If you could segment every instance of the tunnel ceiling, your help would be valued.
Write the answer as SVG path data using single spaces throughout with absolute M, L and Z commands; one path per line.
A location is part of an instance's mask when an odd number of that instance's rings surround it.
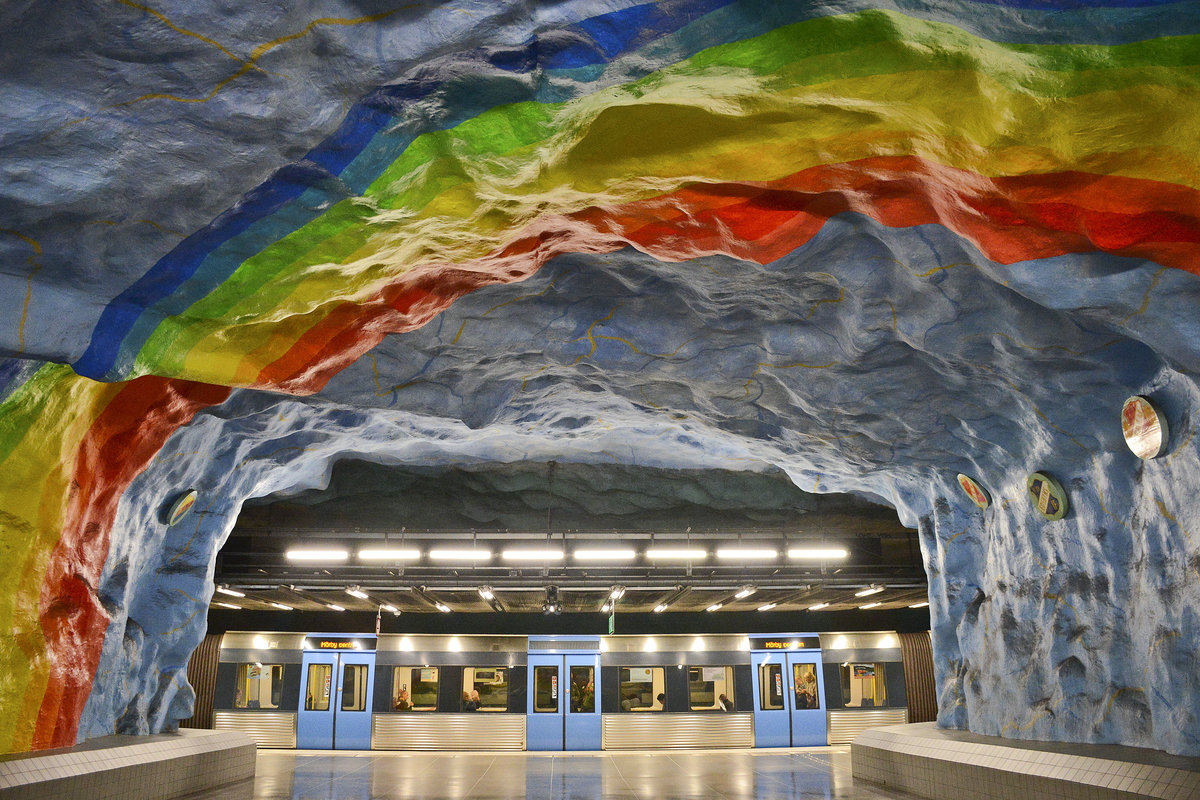
M 942 724 L 1007 735 L 1120 742 L 1200 754 L 1200 687 L 1191 667 L 1200 651 L 1200 518 L 1192 500 L 1200 485 L 1195 432 L 1200 298 L 1200 6 L 1159 0 L 774 3 L 743 0 L 386 3 L 329 1 L 313 5 L 6 3 L 0 98 L 0 532 L 0 628 L 15 634 L 0 643 L 1 702 L 23 712 L 0 723 L 0 745 L 21 751 L 106 732 L 161 730 L 191 707 L 178 672 L 201 636 L 217 570 L 235 569 L 233 552 L 278 551 L 270 520 L 329 514 L 348 521 L 387 514 L 384 498 L 357 499 L 358 488 L 386 487 L 421 529 L 551 531 L 558 528 L 739 534 L 813 538 L 842 526 L 857 569 L 924 566 L 933 624 Z M 1170 424 L 1165 453 L 1142 461 L 1122 442 L 1120 410 L 1131 394 L 1151 397 Z M 1036 470 L 1062 484 L 1065 518 L 1048 522 L 1027 489 Z M 549 525 L 533 524 L 549 493 L 538 483 L 550 461 L 563 475 Z M 831 564 L 785 576 L 792 587 L 833 581 Z M 959 487 L 959 472 L 978 480 L 992 503 L 980 509 Z M 167 512 L 189 489 L 197 492 L 192 513 L 172 525 Z M 782 492 L 780 475 L 802 492 L 855 498 L 825 501 Z M 878 507 L 915 535 L 889 528 Z

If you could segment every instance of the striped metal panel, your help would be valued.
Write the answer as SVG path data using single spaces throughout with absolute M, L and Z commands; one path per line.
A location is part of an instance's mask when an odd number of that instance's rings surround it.
M 398 713 L 374 714 L 372 720 L 372 748 L 380 750 L 487 750 L 520 751 L 525 750 L 526 718 L 524 714 L 480 713 L 459 714 L 437 713 Z
M 180 720 L 180 728 L 212 729 L 214 724 L 214 701 L 216 689 L 216 679 L 222 636 L 218 634 L 208 634 L 190 657 L 187 668 L 187 678 L 195 693 L 195 698 L 192 718 Z
M 754 746 L 753 713 L 708 713 L 696 714 L 674 713 L 623 713 L 602 715 L 602 749 L 609 750 L 749 748 Z
M 835 710 L 828 711 L 828 733 L 830 745 L 851 743 L 860 733 L 869 728 L 892 725 L 905 724 L 907 720 L 907 708 L 887 708 L 859 710 L 855 709 Z
M 926 631 L 913 633 L 900 633 L 900 638 L 905 678 L 909 723 L 936 721 L 938 712 L 930 632 Z
M 254 739 L 259 748 L 295 748 L 297 716 L 296 712 L 265 712 L 261 711 L 245 712 L 216 710 L 214 716 L 214 728 L 218 730 L 231 730 L 243 733 Z
M 547 641 L 529 640 L 528 645 L 528 652 L 534 652 L 572 650 L 581 650 L 598 651 L 600 646 L 600 639 L 585 639 L 581 640 L 567 640 Z

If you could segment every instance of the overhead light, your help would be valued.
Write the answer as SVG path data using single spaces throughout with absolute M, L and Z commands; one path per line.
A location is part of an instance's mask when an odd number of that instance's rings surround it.
M 722 608 L 724 604 L 716 603 L 706 608 L 706 612 L 714 612 Z
M 666 603 L 661 603 L 653 609 L 654 613 L 661 613 L 667 610 L 668 606 Z
M 646 550 L 645 554 L 648 559 L 655 560 L 693 560 L 697 561 L 706 559 L 708 555 L 708 551 L 703 549 L 679 548 L 651 548 Z
M 767 611 L 772 609 L 776 607 L 778 603 L 769 603 L 764 605 L 757 608 L 758 611 Z
M 873 584 L 872 585 L 855 593 L 854 596 L 859 597 L 863 597 L 872 595 L 885 591 L 886 586 Z
M 360 599 L 369 600 L 369 595 L 361 590 L 357 587 L 349 587 L 344 591 L 349 595 Z
M 435 607 L 441 612 L 445 613 L 449 613 L 453 610 L 450 607 L 439 601 L 435 603 Z
M 827 607 L 831 604 L 827 603 L 818 603 L 808 607 L 808 610 L 819 610 Z
M 868 609 L 877 607 L 883 604 L 880 602 L 875 602 L 862 605 L 858 607 L 861 609 Z
M 381 604 L 380 608 L 394 614 L 399 614 L 400 612 L 398 608 L 393 605 L 387 604 Z
M 357 556 L 360 560 L 388 560 L 392 561 L 415 560 L 419 559 L 421 554 L 418 549 L 363 549 L 358 551 Z
M 486 586 L 478 588 L 478 593 L 483 600 L 488 601 L 494 600 L 495 595 L 491 588 Z
M 503 559 L 509 561 L 525 561 L 542 562 L 563 560 L 564 554 L 562 550 L 548 549 L 517 549 L 515 550 L 507 550 L 502 553 Z
M 216 592 L 235 597 L 245 597 L 244 593 L 225 587 L 219 586 L 216 588 Z
M 927 607 L 930 605 L 928 601 L 918 603 L 909 605 L 908 608 L 918 608 Z
M 611 601 L 606 601 L 601 608 L 601 613 L 608 613 L 612 610 L 613 606 Z
M 618 600 L 622 598 L 626 592 L 626 588 L 623 586 L 615 586 L 610 593 L 609 597 L 613 600 Z
M 790 548 L 787 552 L 788 557 L 792 559 L 810 559 L 814 560 L 835 559 L 842 559 L 848 557 L 848 551 L 840 548 Z
M 434 549 L 429 552 L 429 556 L 432 560 L 445 561 L 486 561 L 491 559 L 493 554 L 490 550 L 484 549 Z
M 218 601 L 213 604 L 219 606 L 226 608 L 236 610 L 241 610 L 240 606 L 235 605 Z
M 289 611 L 294 610 L 293 607 L 283 604 L 274 602 L 270 602 L 269 605 L 281 610 Z
M 716 552 L 717 559 L 728 560 L 772 560 L 778 557 L 778 551 L 772 549 L 752 548 L 719 548 Z
M 339 612 L 344 612 L 345 608 L 339 605 L 333 604 L 327 604 L 327 609 Z
M 735 594 L 735 599 L 743 599 L 753 594 L 757 591 L 756 587 L 750 586 L 746 586 Z
M 291 561 L 344 561 L 348 559 L 349 555 L 348 551 L 344 550 L 312 550 L 296 549 L 286 551 L 286 558 Z
M 580 561 L 628 561 L 636 558 L 636 551 L 632 549 L 577 549 L 572 554 L 574 559 Z

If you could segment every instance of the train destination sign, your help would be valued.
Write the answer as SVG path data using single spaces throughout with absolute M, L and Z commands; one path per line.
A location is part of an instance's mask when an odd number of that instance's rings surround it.
M 781 650 L 804 649 L 816 649 L 820 647 L 819 639 L 814 636 L 807 637 L 750 637 L 751 650 Z
M 341 636 L 332 636 L 326 637 L 310 635 L 306 637 L 304 646 L 306 650 L 335 651 L 375 651 L 377 638 L 366 636 L 347 637 Z

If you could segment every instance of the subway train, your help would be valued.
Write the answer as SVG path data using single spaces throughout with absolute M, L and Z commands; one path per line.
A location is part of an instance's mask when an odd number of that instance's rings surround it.
M 872 632 L 765 634 L 558 636 L 273 633 L 248 631 L 217 635 L 208 655 L 197 650 L 188 674 L 197 692 L 197 719 L 210 715 L 211 727 L 245 732 L 262 747 L 311 749 L 592 751 L 629 749 L 789 747 L 847 743 L 866 727 L 914 721 L 907 698 L 933 692 L 929 633 Z

